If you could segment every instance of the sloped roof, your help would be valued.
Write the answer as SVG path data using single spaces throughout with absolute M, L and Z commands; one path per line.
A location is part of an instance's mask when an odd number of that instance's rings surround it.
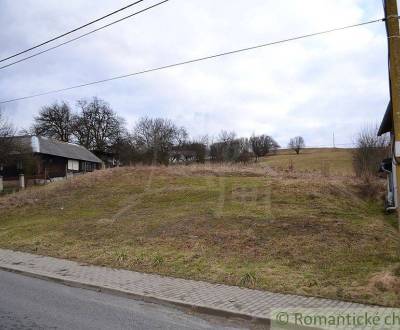
M 75 160 L 79 160 L 92 162 L 97 163 L 103 162 L 96 156 L 91 152 L 82 146 L 70 143 L 62 142 L 52 139 L 39 136 L 24 136 L 22 137 L 18 137 L 22 142 L 27 144 L 32 148 L 32 152 L 42 154 L 57 156 Z
M 380 136 L 391 131 L 392 131 L 393 127 L 392 108 L 392 104 L 390 101 L 389 103 L 385 113 L 379 129 L 378 132 L 378 136 Z

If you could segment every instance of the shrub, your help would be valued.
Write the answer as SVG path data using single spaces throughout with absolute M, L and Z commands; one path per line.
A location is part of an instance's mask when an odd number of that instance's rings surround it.
M 153 258 L 153 262 L 152 262 L 154 266 L 159 266 L 163 264 L 164 263 L 164 259 L 162 255 L 156 254 Z
M 258 136 L 253 135 L 250 139 L 249 141 L 251 146 L 251 148 L 256 158 L 257 161 L 259 157 L 263 157 L 265 156 L 271 152 L 276 153 L 276 152 L 280 147 L 278 143 L 271 137 L 266 135 L 262 135 Z
M 365 126 L 360 132 L 357 137 L 356 143 L 356 147 L 353 152 L 353 167 L 355 172 L 358 177 L 366 178 L 374 176 L 378 173 L 380 164 L 383 159 L 388 156 L 388 152 L 389 140 L 387 136 L 377 136 L 378 129 L 377 127 Z
M 250 287 L 255 287 L 257 280 L 257 279 L 256 275 L 254 271 L 250 271 L 245 273 L 241 276 L 239 284 L 241 285 L 239 286 Z

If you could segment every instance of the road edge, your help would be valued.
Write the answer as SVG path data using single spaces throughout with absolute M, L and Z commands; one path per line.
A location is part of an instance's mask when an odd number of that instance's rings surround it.
M 67 286 L 110 294 L 116 296 L 124 297 L 136 300 L 150 303 L 154 303 L 166 306 L 183 308 L 183 309 L 198 313 L 227 318 L 231 318 L 231 317 L 264 325 L 271 326 L 271 318 L 235 312 L 228 310 L 201 305 L 197 305 L 172 299 L 163 298 L 152 295 L 147 295 L 119 289 L 112 288 L 104 286 L 86 283 L 60 277 L 20 269 L 12 267 L 8 267 L 0 265 L 0 270 L 1 270 L 43 280 L 49 281 Z

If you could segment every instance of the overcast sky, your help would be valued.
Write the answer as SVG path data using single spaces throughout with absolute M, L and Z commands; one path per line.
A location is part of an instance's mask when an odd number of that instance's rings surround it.
M 97 96 L 109 102 L 115 111 L 126 119 L 130 128 L 142 116 L 169 118 L 179 125 L 185 126 L 194 138 L 202 135 L 217 136 L 221 130 L 235 131 L 241 136 L 249 136 L 253 133 L 273 135 L 283 147 L 292 136 L 302 135 L 309 146 L 332 145 L 333 131 L 338 144 L 351 143 L 360 126 L 381 121 L 388 99 L 387 48 L 383 22 L 375 24 L 256 50 L 240 54 L 70 91 L 7 104 L 2 107 L 11 121 L 20 128 L 29 126 L 41 106 L 64 99 L 74 107 L 78 99 Z M 383 17 L 381 0 L 290 0 L 286 1 L 266 0 L 171 0 L 159 7 L 41 56 L 0 71 L 0 100 L 29 95 L 208 55 Z M 76 0 L 62 1 L 40 0 L 0 0 L 0 57 L 3 58 L 128 4 L 134 0 Z M 153 0 L 146 0 L 141 4 L 112 17 L 108 22 L 155 3 Z

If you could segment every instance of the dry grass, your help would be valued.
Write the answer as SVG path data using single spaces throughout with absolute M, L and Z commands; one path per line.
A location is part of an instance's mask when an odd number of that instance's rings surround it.
M 294 151 L 288 150 L 282 150 L 275 156 L 265 157 L 262 161 L 262 163 L 266 164 L 277 170 L 284 170 L 289 171 L 292 167 L 295 172 L 316 173 L 326 176 L 333 175 L 340 175 L 342 176 L 353 175 L 352 156 L 352 149 L 318 148 L 320 149 L 303 149 L 298 156 Z
M 93 173 L 85 176 L 0 198 L 0 247 L 72 259 L 89 263 L 249 287 L 281 292 L 335 298 L 400 307 L 400 300 L 398 292 L 400 275 L 399 236 L 393 225 L 394 217 L 383 214 L 379 193 L 366 201 L 362 184 L 353 178 L 300 171 L 287 172 L 262 162 L 249 166 L 185 166 L 165 168 L 147 167 L 123 168 Z

